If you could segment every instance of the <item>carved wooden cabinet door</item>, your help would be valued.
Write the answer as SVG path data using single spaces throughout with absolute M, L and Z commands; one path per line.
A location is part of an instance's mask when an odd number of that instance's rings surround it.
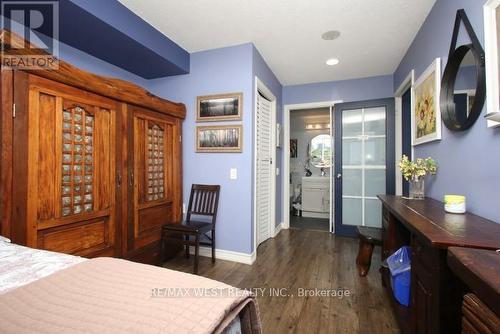
M 180 141 L 180 120 L 141 108 L 129 106 L 129 127 L 129 166 L 128 170 L 129 184 L 129 197 L 133 203 L 129 203 L 129 216 L 127 245 L 129 251 L 149 245 L 153 245 L 157 250 L 161 226 L 168 222 L 179 222 L 182 216 L 181 207 L 181 164 Z
M 28 140 L 27 183 L 27 245 L 39 248 L 84 256 L 115 255 L 115 148 L 116 103 L 111 100 L 41 78 L 29 75 L 28 84 L 29 95 L 27 109 Z

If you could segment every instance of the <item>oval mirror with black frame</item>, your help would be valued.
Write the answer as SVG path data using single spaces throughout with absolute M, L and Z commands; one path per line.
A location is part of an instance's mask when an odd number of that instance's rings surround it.
M 458 10 L 457 14 L 448 61 L 446 65 L 441 84 L 440 104 L 442 120 L 447 128 L 453 131 L 463 131 L 469 129 L 477 120 L 481 113 L 484 104 L 486 91 L 485 73 L 484 52 L 472 28 L 464 10 Z M 460 21 L 464 23 L 472 43 L 456 47 L 456 43 L 460 26 Z

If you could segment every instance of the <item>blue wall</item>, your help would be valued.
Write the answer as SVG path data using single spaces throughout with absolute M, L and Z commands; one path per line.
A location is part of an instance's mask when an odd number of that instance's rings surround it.
M 118 78 L 135 83 L 144 87 L 147 82 L 147 80 L 122 68 L 119 67 L 102 60 L 60 41 L 59 44 L 59 53 L 58 58 L 71 64 L 81 69 L 100 75 Z M 13 32 L 21 36 L 23 35 L 25 27 L 15 21 L 11 21 L 0 14 L 0 18 L 4 21 L 4 25 L 10 27 Z M 45 36 L 41 35 L 40 38 L 48 38 Z
M 63 43 L 60 43 L 60 50 L 59 58 L 79 68 L 97 74 L 117 78 L 135 83 L 143 87 L 145 87 L 148 81 L 141 77 L 116 66 L 99 59 Z
M 316 83 L 299 85 L 285 86 L 283 89 L 283 101 L 284 105 L 339 100 L 346 102 L 375 99 L 393 96 L 393 75 L 380 76 L 357 79 Z
M 152 80 L 148 82 L 148 89 L 156 95 L 185 104 L 187 109 L 187 116 L 183 126 L 183 157 L 184 161 L 183 176 L 185 202 L 188 198 L 191 183 L 221 184 L 220 205 L 217 226 L 217 249 L 227 250 L 249 254 L 253 252 L 253 206 L 253 130 L 255 95 L 254 96 L 255 79 L 256 75 L 277 98 L 277 106 L 278 122 L 281 122 L 282 112 L 282 86 L 254 46 L 249 43 L 236 46 L 200 52 L 191 54 L 191 69 L 189 74 Z M 196 123 L 196 97 L 200 95 L 218 94 L 222 92 L 243 92 L 243 120 L 233 124 L 243 124 L 243 153 L 195 153 L 195 137 L 196 125 L 207 125 L 207 123 Z M 238 180 L 229 180 L 230 168 L 238 168 Z M 277 203 L 281 202 L 281 181 L 277 178 L 278 185 Z M 281 220 L 281 213 L 279 209 L 275 216 L 278 224 Z M 226 121 L 219 124 L 231 124 Z
M 249 253 L 253 252 L 252 231 L 252 165 L 253 79 L 253 45 L 249 43 L 231 47 L 199 52 L 191 54 L 191 70 L 189 74 L 150 80 L 147 88 L 153 93 L 161 97 L 186 104 L 187 114 L 183 126 L 183 168 L 184 202 L 188 200 L 191 183 L 221 184 L 221 193 L 216 235 L 217 239 L 217 249 L 231 250 L 236 252 Z M 207 95 L 228 92 L 243 92 L 243 120 L 239 122 L 207 123 L 196 123 L 196 97 L 200 95 Z M 196 125 L 243 124 L 243 153 L 195 153 L 195 137 Z M 238 168 L 238 180 L 229 180 L 230 168 Z
M 457 133 L 451 132 L 443 125 L 442 130 L 442 140 L 424 144 L 415 147 L 416 157 L 426 157 L 430 156 L 436 159 L 439 165 L 437 177 L 429 178 L 427 184 L 427 192 L 430 197 L 441 200 L 444 194 L 463 194 L 467 196 L 468 211 L 475 213 L 500 223 L 500 211 L 497 206 L 500 189 L 500 178 L 498 174 L 500 163 L 500 129 L 487 129 L 486 122 L 482 116 L 487 112 L 485 107 L 481 116 L 470 131 Z M 438 0 L 431 11 L 397 69 L 394 75 L 394 88 L 398 87 L 407 75 L 411 69 L 415 69 L 415 74 L 417 78 L 436 57 L 442 57 L 442 71 L 446 63 L 454 25 L 456 10 L 464 8 L 478 38 L 484 47 L 484 29 L 483 8 L 484 0 Z M 459 42 L 469 42 L 463 26 Z
M 120 41 L 114 40 L 115 46 L 126 52 L 136 52 L 141 53 L 146 51 L 132 46 L 135 41 L 149 52 L 155 53 L 159 58 L 150 57 L 138 60 L 135 55 L 128 54 L 129 60 L 125 62 L 132 68 L 137 69 L 141 67 L 140 62 L 147 62 L 153 59 L 159 60 L 160 64 L 156 64 L 152 71 L 156 78 L 162 75 L 170 75 L 189 72 L 189 53 L 182 48 L 118 1 L 102 0 L 67 0 L 61 3 L 61 39 L 67 33 L 67 38 L 74 39 L 71 42 L 93 50 L 96 54 L 102 55 L 111 60 L 117 59 L 116 48 L 106 48 L 106 50 L 96 50 L 91 46 L 97 44 L 93 34 L 99 34 L 101 41 L 119 37 Z M 87 26 L 85 30 L 74 29 L 86 12 L 96 18 L 92 22 L 93 26 Z M 85 11 L 74 11 L 75 5 Z

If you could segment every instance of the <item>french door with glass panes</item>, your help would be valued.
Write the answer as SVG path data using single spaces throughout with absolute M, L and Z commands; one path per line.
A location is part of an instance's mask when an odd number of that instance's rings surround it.
M 394 115 L 394 99 L 385 99 L 337 104 L 335 108 L 335 214 L 335 232 L 340 235 L 355 236 L 357 226 L 381 227 L 381 205 L 377 195 L 382 194 L 394 194 L 395 190 Z

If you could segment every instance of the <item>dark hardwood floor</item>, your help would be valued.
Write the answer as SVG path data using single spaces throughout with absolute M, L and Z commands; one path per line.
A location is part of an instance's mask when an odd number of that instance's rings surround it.
M 299 229 L 315 230 L 320 231 L 324 231 L 328 232 L 330 227 L 329 224 L 329 219 L 317 218 L 302 217 L 294 216 L 290 216 L 290 228 Z
M 271 297 L 267 294 L 258 298 L 264 333 L 385 333 L 399 333 L 396 321 L 392 313 L 388 298 L 382 288 L 378 269 L 380 262 L 380 249 L 375 252 L 371 270 L 365 278 L 358 277 L 355 264 L 355 259 L 357 252 L 357 240 L 334 236 L 329 233 L 315 231 L 290 229 L 281 231 L 277 237 L 269 240 L 259 246 L 257 260 L 252 266 L 227 261 L 219 260 L 213 265 L 208 258 L 200 257 L 199 274 L 241 288 L 284 288 L 295 297 Z M 341 297 L 298 297 L 298 288 L 317 289 L 348 289 L 352 295 Z M 165 263 L 165 267 L 181 271 L 192 272 L 193 256 L 189 259 L 180 255 Z

